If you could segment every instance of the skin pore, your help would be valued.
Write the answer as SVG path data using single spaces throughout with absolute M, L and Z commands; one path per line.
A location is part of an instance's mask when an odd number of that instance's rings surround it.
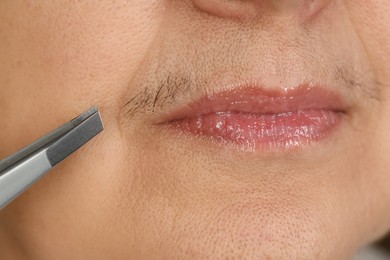
M 58 167 L 0 213 L 0 259 L 161 259 L 348 259 L 359 248 L 385 235 L 390 230 L 390 168 L 388 131 L 390 127 L 390 4 L 388 0 L 337 0 L 297 1 L 293 4 L 286 0 L 225 1 L 221 0 L 176 0 L 56 1 L 2 0 L 0 6 L 0 159 L 9 155 L 94 105 L 99 106 L 105 125 L 104 132 Z M 324 85 L 346 98 L 348 105 L 343 125 L 326 140 L 301 149 L 269 152 L 241 150 L 182 132 L 171 131 L 164 123 L 173 111 L 203 96 L 235 88 L 236 83 L 243 82 L 258 82 L 267 88 L 296 86 L 302 83 Z

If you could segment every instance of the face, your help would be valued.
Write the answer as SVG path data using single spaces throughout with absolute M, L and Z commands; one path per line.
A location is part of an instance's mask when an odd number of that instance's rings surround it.
M 36 259 L 70 258 L 77 256 L 83 259 L 176 259 L 269 258 L 338 259 L 350 257 L 360 247 L 384 235 L 390 227 L 390 159 L 390 141 L 388 133 L 390 126 L 390 2 L 386 0 L 249 1 L 201 0 L 120 0 L 107 2 L 67 1 L 18 1 L 4 0 L 0 5 L 0 158 L 8 155 L 95 105 L 100 108 L 105 126 L 104 132 L 64 162 L 0 213 L 0 241 L 7 246 L 0 255 Z

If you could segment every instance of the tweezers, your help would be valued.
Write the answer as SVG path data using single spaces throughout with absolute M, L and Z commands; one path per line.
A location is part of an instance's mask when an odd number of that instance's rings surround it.
M 41 178 L 54 167 L 98 134 L 103 130 L 103 125 L 98 108 L 93 107 L 84 113 L 58 128 L 50 133 L 22 149 L 14 154 L 0 161 L 0 210 L 2 209 Z

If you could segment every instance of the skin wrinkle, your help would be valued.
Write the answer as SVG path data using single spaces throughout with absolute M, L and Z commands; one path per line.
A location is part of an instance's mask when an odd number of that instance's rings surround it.
M 390 84 L 386 84 L 386 83 L 381 81 L 376 75 L 375 77 L 373 77 L 375 82 L 374 83 L 377 87 L 377 91 L 374 93 L 370 93 L 375 95 L 372 96 L 372 95 L 369 96 L 379 101 L 384 101 L 384 97 L 386 99 L 383 94 L 381 90 L 388 88 L 390 88 Z M 365 45 L 359 30 L 358 31 L 358 27 L 355 27 L 355 33 L 358 35 L 359 39 L 363 46 L 366 52 L 370 51 L 369 50 L 366 45 Z M 349 9 L 345 7 L 345 9 L 347 12 L 350 20 L 352 21 L 353 19 L 352 15 Z M 370 60 L 370 64 L 375 64 L 375 63 L 372 59 L 368 59 Z M 375 75 L 375 72 L 371 72 L 374 73 Z
M 375 80 L 376 85 L 378 85 L 379 89 L 383 88 L 387 88 L 390 87 L 390 84 L 386 84 L 386 83 L 380 81 L 376 75 Z M 355 33 L 358 35 L 360 42 L 364 43 L 363 42 L 365 41 L 362 38 L 362 34 L 361 36 L 359 29 L 358 31 L 358 27 L 355 27 Z M 354 19 L 350 16 L 353 16 L 350 11 L 349 11 L 347 7 L 346 9 L 348 13 L 350 21 Z M 364 48 L 367 53 L 369 50 L 365 44 L 363 44 Z M 374 61 L 370 59 L 370 63 L 372 64 L 376 64 L 375 63 Z

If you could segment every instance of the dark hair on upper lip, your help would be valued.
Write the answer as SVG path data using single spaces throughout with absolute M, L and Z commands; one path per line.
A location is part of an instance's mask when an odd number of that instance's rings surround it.
M 179 96 L 190 96 L 198 91 L 204 91 L 207 87 L 207 81 L 203 79 L 194 79 L 183 73 L 170 73 L 156 86 L 147 86 L 138 92 L 133 96 L 130 99 L 122 108 L 127 116 L 132 117 L 140 113 L 144 113 L 155 112 L 167 105 L 174 103 Z M 381 89 L 385 86 L 377 82 L 373 82 L 364 78 L 358 78 L 356 74 L 343 67 L 337 67 L 331 72 L 334 76 L 336 81 L 341 81 L 347 87 L 354 91 L 360 92 L 362 96 L 370 100 L 377 101 L 381 101 Z
M 183 93 L 187 92 L 190 87 L 192 82 L 190 78 L 179 74 L 170 74 L 163 80 L 162 80 L 158 86 L 157 90 L 152 87 L 146 87 L 131 98 L 121 109 L 125 109 L 127 115 L 131 117 L 141 112 L 156 112 L 156 110 L 166 105 L 174 102 L 179 93 Z
M 384 85 L 377 81 L 373 82 L 374 86 L 370 87 L 365 84 L 366 83 L 364 79 L 360 79 L 356 78 L 356 73 L 346 71 L 346 69 L 339 67 L 337 67 L 335 71 L 335 76 L 336 80 L 340 80 L 344 81 L 345 85 L 351 89 L 356 90 L 360 92 L 366 97 L 367 97 L 372 100 L 377 101 L 381 101 L 381 89 Z

